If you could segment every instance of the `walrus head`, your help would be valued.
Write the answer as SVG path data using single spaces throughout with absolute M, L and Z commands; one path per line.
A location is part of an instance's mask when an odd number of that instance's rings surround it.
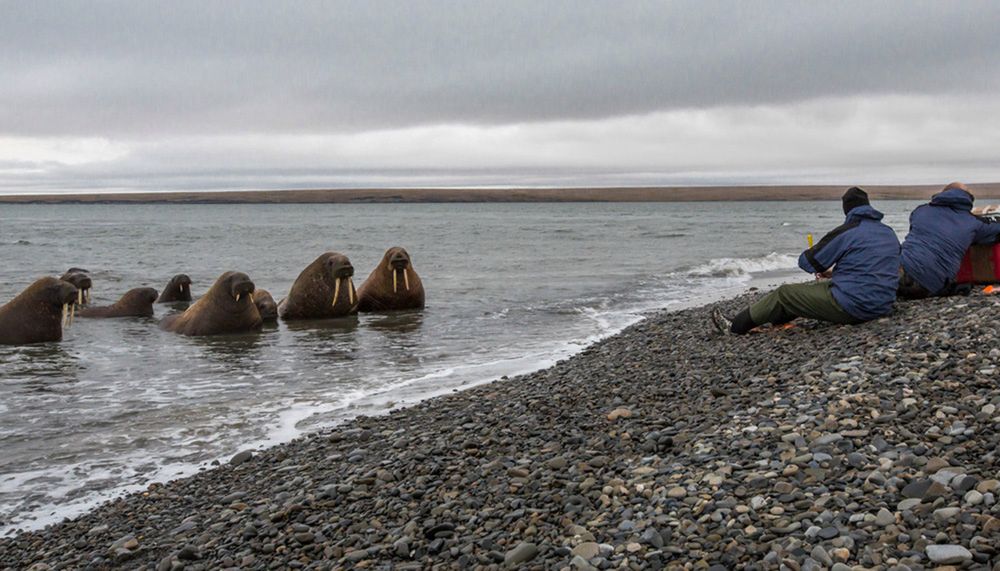
M 340 299 L 342 289 L 350 306 L 354 305 L 356 298 L 356 292 L 352 279 L 354 272 L 353 266 L 347 257 L 335 252 L 327 252 L 316 261 L 324 265 L 324 270 L 321 274 L 323 281 L 332 287 L 334 291 L 330 306 L 337 306 Z
M 393 247 L 386 251 L 383 259 L 386 261 L 386 269 L 392 273 L 393 283 L 393 291 L 398 292 L 401 281 L 403 287 L 409 292 L 410 286 L 409 274 L 412 264 L 411 259 L 407 251 L 401 247 Z
M 219 301 L 226 310 L 233 312 L 240 312 L 245 311 L 248 305 L 254 305 L 253 294 L 255 287 L 254 283 L 247 274 L 240 272 L 226 272 L 217 280 L 216 285 L 229 294 L 227 299 L 224 295 Z
M 79 268 L 71 268 L 60 277 L 60 280 L 70 283 L 76 287 L 78 291 L 76 303 L 80 305 L 89 303 L 90 299 L 90 290 L 92 287 L 92 281 L 87 270 Z
M 266 321 L 275 321 L 278 317 L 277 305 L 270 293 L 267 290 L 259 289 L 254 292 L 253 296 L 254 302 L 262 319 Z
M 158 295 L 157 291 L 153 288 L 149 287 L 133 288 L 125 293 L 116 304 L 117 305 L 129 308 L 134 308 L 143 315 L 151 317 L 153 314 L 152 305 L 156 302 Z
M 30 286 L 29 290 L 36 290 L 39 303 L 43 304 L 53 311 L 61 309 L 61 324 L 64 329 L 72 324 L 73 317 L 80 290 L 70 282 L 53 278 L 42 278 Z
M 157 301 L 160 302 L 186 301 L 191 301 L 192 299 L 190 288 L 192 282 L 189 276 L 185 274 L 177 274 L 171 278 Z

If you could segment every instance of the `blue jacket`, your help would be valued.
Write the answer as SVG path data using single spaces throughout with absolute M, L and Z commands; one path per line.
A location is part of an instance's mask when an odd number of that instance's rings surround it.
M 910 214 L 910 230 L 902 245 L 902 266 L 906 273 L 932 294 L 941 293 L 956 277 L 965 253 L 973 243 L 995 243 L 1000 233 L 1000 223 L 987 223 L 971 214 L 973 199 L 969 193 L 960 189 L 949 189 L 933 196 L 930 203 L 918 207 Z
M 900 246 L 894 230 L 880 222 L 884 215 L 867 204 L 849 211 L 844 224 L 830 232 L 811 248 L 800 254 L 798 266 L 808 272 L 823 272 L 835 265 L 832 277 L 831 294 L 844 311 L 862 321 L 873 319 L 891 313 L 896 296 L 900 263 Z

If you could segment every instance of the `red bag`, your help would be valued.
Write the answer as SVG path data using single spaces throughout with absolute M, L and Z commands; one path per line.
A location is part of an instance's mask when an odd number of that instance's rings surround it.
M 973 245 L 966 253 L 956 277 L 956 282 L 960 283 L 983 284 L 993 284 L 1000 283 L 1000 244 L 994 245 Z

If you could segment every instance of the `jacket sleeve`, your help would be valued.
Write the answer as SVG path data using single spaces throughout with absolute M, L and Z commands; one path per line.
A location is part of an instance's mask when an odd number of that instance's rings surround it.
M 811 248 L 801 253 L 798 262 L 799 267 L 806 272 L 815 273 L 823 272 L 835 265 L 848 248 L 850 240 L 849 231 L 859 226 L 858 222 L 853 222 L 842 225 L 827 234 Z
M 988 223 L 990 222 L 981 221 L 975 232 L 974 243 L 979 244 L 989 244 L 996 243 L 1000 237 L 1000 222 Z

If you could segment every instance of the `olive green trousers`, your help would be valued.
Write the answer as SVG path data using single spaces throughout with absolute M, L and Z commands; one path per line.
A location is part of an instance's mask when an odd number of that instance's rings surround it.
M 862 321 L 843 310 L 836 301 L 831 292 L 832 283 L 828 280 L 820 280 L 815 282 L 783 285 L 752 305 L 749 309 L 751 318 L 755 325 L 762 325 L 766 323 L 781 324 L 789 322 L 798 317 L 811 318 L 841 324 L 856 324 Z

